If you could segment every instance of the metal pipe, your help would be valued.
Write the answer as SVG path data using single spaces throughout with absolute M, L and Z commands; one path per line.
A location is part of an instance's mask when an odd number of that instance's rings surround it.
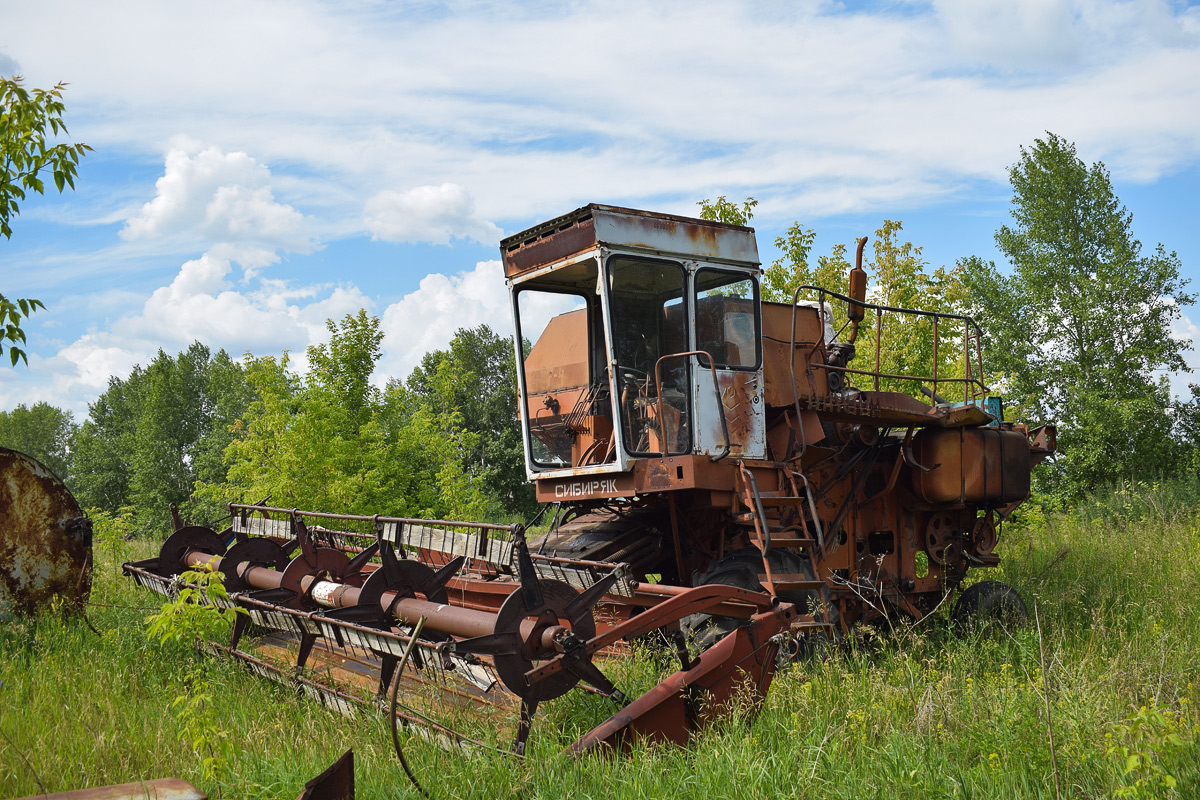
M 379 602 L 380 607 L 405 624 L 414 624 L 423 617 L 427 618 L 427 628 L 463 638 L 470 638 L 494 634 L 497 615 L 491 612 L 466 608 L 414 598 L 398 598 L 397 592 L 383 592 Z M 359 605 L 361 590 L 350 585 L 326 580 L 317 575 L 307 575 L 300 579 L 301 590 L 318 605 L 327 608 L 345 608 Z M 553 637 L 569 629 L 561 624 L 546 624 L 547 620 L 524 619 L 520 627 L 521 638 L 528 643 L 532 637 L 543 652 L 557 652 Z M 247 564 L 238 565 L 238 575 L 248 584 L 258 589 L 275 589 L 280 587 L 282 575 L 281 571 Z M 189 550 L 185 555 L 185 563 L 192 568 L 211 563 L 214 569 L 220 569 L 221 560 L 201 551 Z

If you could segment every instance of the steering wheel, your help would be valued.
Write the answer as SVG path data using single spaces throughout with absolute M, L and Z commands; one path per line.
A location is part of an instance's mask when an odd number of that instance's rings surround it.
M 628 382 L 638 384 L 642 386 L 647 386 L 649 381 L 649 375 L 642 371 L 631 367 L 619 366 L 618 373 L 621 383 L 623 384 Z

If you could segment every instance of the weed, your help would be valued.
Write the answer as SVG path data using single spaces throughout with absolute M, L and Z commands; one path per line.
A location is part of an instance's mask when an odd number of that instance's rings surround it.
M 1149 704 L 1140 707 L 1135 715 L 1118 723 L 1106 735 L 1106 754 L 1114 759 L 1120 774 L 1120 784 L 1113 796 L 1151 800 L 1160 800 L 1177 794 L 1178 780 L 1163 765 L 1188 749 L 1193 735 L 1186 727 L 1180 727 L 1176 712 L 1159 707 L 1155 698 L 1151 698 Z
M 207 563 L 194 570 L 188 570 L 182 573 L 179 579 L 180 588 L 177 597 L 164 603 L 161 611 L 147 618 L 147 636 L 152 640 L 157 639 L 161 646 L 171 642 L 177 644 L 190 644 L 198 637 L 202 639 L 214 639 L 227 632 L 232 620 L 232 614 L 247 613 L 243 608 L 229 605 L 223 581 L 223 575 Z
M 187 691 L 174 699 L 171 705 L 180 728 L 178 738 L 188 744 L 200 759 L 200 774 L 203 782 L 218 781 L 224 777 L 234 751 L 232 735 L 221 723 L 214 700 L 213 688 L 202 666 L 190 672 L 183 678 Z

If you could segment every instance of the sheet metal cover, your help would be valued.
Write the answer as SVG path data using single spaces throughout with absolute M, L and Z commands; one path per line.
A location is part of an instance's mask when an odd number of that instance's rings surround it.
M 501 245 L 506 277 L 511 278 L 523 272 L 550 264 L 600 245 L 623 249 L 642 250 L 704 260 L 723 261 L 755 267 L 760 263 L 753 228 L 718 222 L 597 204 L 591 204 L 502 240 Z
M 14 611 L 32 613 L 58 595 L 70 603 L 90 590 L 91 525 L 64 484 L 37 460 L 13 450 L 0 447 L 0 618 L 9 617 Z

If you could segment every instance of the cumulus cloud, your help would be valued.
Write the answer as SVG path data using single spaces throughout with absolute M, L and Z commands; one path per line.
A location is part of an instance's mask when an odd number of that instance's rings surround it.
M 381 373 L 404 379 L 420 361 L 423 355 L 431 350 L 446 347 L 457 329 L 487 324 L 503 335 L 511 335 L 512 329 L 508 298 L 501 263 L 497 261 L 478 262 L 474 268 L 451 276 L 436 273 L 424 276 L 417 290 L 385 308 L 381 320 L 384 333 L 382 345 Z
M 291 206 L 278 202 L 273 194 L 269 169 L 244 152 L 223 152 L 215 146 L 198 148 L 193 144 L 173 148 L 166 154 L 164 175 L 157 180 L 155 197 L 143 205 L 139 213 L 127 220 L 121 236 L 127 240 L 147 239 L 187 233 L 218 245 L 223 253 L 253 270 L 277 260 L 276 251 L 308 252 L 314 247 L 303 215 Z
M 478 262 L 474 268 L 451 275 L 437 273 L 428 275 L 421 281 L 418 289 L 385 309 L 381 319 L 384 335 L 378 379 L 382 382 L 391 377 L 405 379 L 428 351 L 447 348 L 457 330 L 487 324 L 501 336 L 512 336 L 513 330 L 510 301 L 500 260 Z M 535 341 L 551 317 L 574 308 L 578 303 L 573 296 L 536 293 L 528 302 L 522 301 L 522 334 Z
M 84 139 L 124 147 L 155 146 L 180 130 L 287 165 L 298 187 L 290 195 L 335 208 L 340 231 L 367 223 L 370 233 L 386 241 L 439 241 L 495 235 L 486 222 L 523 224 L 588 200 L 670 203 L 680 211 L 710 188 L 762 198 L 761 218 L 822 212 L 799 187 L 844 187 L 850 209 L 879 208 L 880 188 L 914 186 L 900 201 L 924 202 L 928 180 L 944 199 L 978 178 L 1002 182 L 1019 146 L 1048 128 L 1074 140 L 1122 174 L 1150 179 L 1200 158 L 1200 116 L 1180 111 L 1200 105 L 1197 10 L 1161 0 L 933 0 L 929 3 L 853 4 L 824 2 L 767 4 L 738 0 L 680 0 L 518 7 L 496 2 L 472 3 L 472 14 L 423 13 L 421 4 L 346 5 L 218 1 L 219 13 L 182 4 L 122 0 L 66 11 L 65 0 L 45 0 L 6 8 L 6 24 L 22 33 L 8 48 L 32 69 L 88 76 L 72 87 L 73 108 L 89 114 Z M 441 182 L 469 188 L 479 212 L 461 213 Z M 268 18 L 284 35 L 251 42 L 246 36 Z M 450 210 L 448 223 L 413 195 L 422 191 Z M 664 86 L 703 86 L 704 103 L 692 91 L 662 91 Z M 579 48 L 579 29 L 606 46 Z M 183 58 L 176 30 L 193 32 Z M 112 25 L 124 15 L 138 25 Z
M 183 264 L 169 284 L 153 291 L 136 310 L 116 319 L 102 329 L 93 329 L 63 347 L 50 357 L 31 357 L 29 374 L 18 383 L 8 374 L 0 374 L 0 407 L 43 400 L 70 409 L 78 416 L 86 416 L 88 403 L 104 390 L 111 377 L 125 378 L 136 364 L 147 364 L 160 348 L 169 353 L 180 352 L 196 340 L 240 358 L 247 351 L 263 356 L 289 350 L 295 354 L 293 361 L 301 371 L 305 366 L 304 352 L 308 346 L 328 340 L 327 318 L 339 319 L 362 308 L 371 308 L 372 302 L 354 286 L 317 285 L 293 286 L 285 282 L 258 280 L 239 292 L 228 280 L 233 267 L 228 259 L 209 253 Z
M 421 186 L 402 192 L 387 190 L 377 193 L 366 202 L 364 210 L 364 225 L 373 238 L 391 242 L 424 242 L 436 244 L 449 244 L 452 239 L 471 239 L 483 243 L 493 243 L 503 235 L 499 227 L 477 215 L 473 198 L 461 185 L 445 183 L 438 186 Z

